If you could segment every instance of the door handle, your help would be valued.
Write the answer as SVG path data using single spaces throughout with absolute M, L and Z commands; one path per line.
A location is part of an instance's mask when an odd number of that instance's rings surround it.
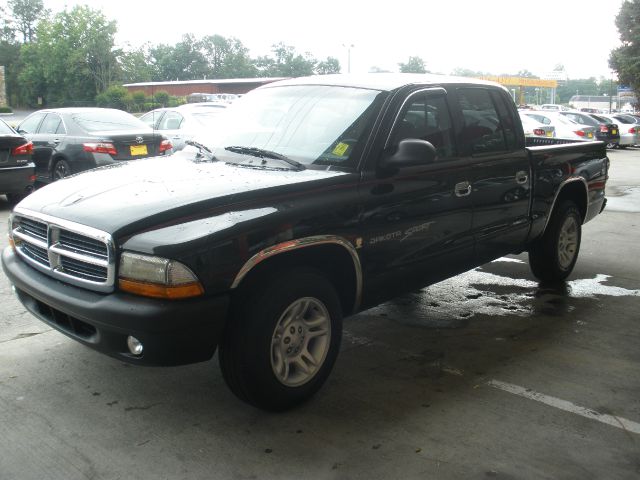
M 526 172 L 522 171 L 518 172 L 516 174 L 515 180 L 516 178 L 516 183 L 522 185 L 527 183 L 528 179 L 528 175 Z
M 455 195 L 458 197 L 462 197 L 470 195 L 470 194 L 472 190 L 471 184 L 467 181 L 457 183 L 454 188 Z

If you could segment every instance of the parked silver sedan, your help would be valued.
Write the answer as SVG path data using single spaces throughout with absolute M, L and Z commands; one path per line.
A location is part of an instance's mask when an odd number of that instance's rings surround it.
M 522 111 L 521 113 L 538 121 L 546 125 L 551 125 L 555 127 L 556 137 L 561 138 L 575 140 L 588 140 L 592 141 L 596 139 L 595 133 L 596 131 L 595 127 L 576 123 L 568 118 L 555 111 Z
M 171 140 L 174 152 L 181 150 L 185 147 L 185 141 L 193 139 L 198 136 L 205 136 L 210 139 L 215 136 L 219 118 L 229 104 L 221 102 L 204 102 L 183 105 L 173 108 L 162 108 L 151 111 L 139 118 L 155 130 L 159 131 Z

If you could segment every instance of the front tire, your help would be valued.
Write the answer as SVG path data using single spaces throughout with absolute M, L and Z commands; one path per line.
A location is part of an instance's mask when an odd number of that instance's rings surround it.
M 540 281 L 553 282 L 564 281 L 572 272 L 578 257 L 581 240 L 581 230 L 582 218 L 576 204 L 572 201 L 566 200 L 557 206 L 554 210 L 544 235 L 533 244 L 529 250 L 529 261 L 532 272 Z
M 276 272 L 262 277 L 260 281 L 240 292 L 234 306 L 234 315 L 229 321 L 219 349 L 219 362 L 225 381 L 235 395 L 254 406 L 271 411 L 282 411 L 293 407 L 307 400 L 316 393 L 326 380 L 336 360 L 340 345 L 342 330 L 342 314 L 339 298 L 333 286 L 321 272 L 309 269 L 296 269 Z

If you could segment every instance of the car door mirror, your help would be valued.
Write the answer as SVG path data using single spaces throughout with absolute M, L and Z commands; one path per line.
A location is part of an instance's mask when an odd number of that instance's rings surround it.
M 435 147 L 430 142 L 420 139 L 411 138 L 400 141 L 396 149 L 389 152 L 385 152 L 379 164 L 382 171 L 390 172 L 394 172 L 402 168 L 414 166 L 426 165 L 434 162 L 437 155 Z

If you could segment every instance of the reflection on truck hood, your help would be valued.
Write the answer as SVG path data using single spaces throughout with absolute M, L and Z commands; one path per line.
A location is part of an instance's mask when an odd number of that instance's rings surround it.
M 255 208 L 252 204 L 258 197 L 268 205 L 270 195 L 291 193 L 311 187 L 310 183 L 322 185 L 322 181 L 328 179 L 335 185 L 335 176 L 350 176 L 344 172 L 311 170 L 298 171 L 255 168 L 219 162 L 195 162 L 183 156 L 171 156 L 125 162 L 89 171 L 51 184 L 37 191 L 21 202 L 20 207 L 94 227 L 110 233 L 130 233 L 165 223 L 173 223 L 183 218 L 203 217 L 220 213 L 228 205 L 248 202 L 247 208 Z

